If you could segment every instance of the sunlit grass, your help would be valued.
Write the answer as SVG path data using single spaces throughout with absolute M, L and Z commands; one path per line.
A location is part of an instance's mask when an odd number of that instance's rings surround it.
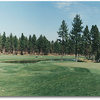
M 100 65 L 99 63 L 95 63 L 89 62 L 90 63 L 84 62 L 65 61 L 39 61 L 41 62 L 33 63 L 0 63 L 0 96 L 100 96 Z M 22 56 L 4 55 L 6 56 L 2 55 L 1 54 L 0 61 L 15 60 L 23 60 L 40 59 L 41 57 L 35 58 L 35 56 Z M 42 56 L 42 59 L 49 58 L 51 59 L 58 58 L 60 59 L 61 56 Z M 75 57 L 71 56 L 65 56 L 65 58 L 69 58 L 72 59 Z

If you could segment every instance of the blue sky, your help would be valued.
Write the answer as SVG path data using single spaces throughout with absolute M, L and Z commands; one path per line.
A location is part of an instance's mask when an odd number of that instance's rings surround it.
M 20 37 L 21 33 L 24 33 L 26 37 L 27 36 L 34 34 L 36 34 L 37 38 L 41 34 L 45 35 L 49 40 L 56 40 L 58 37 L 57 32 L 60 26 L 63 19 L 65 20 L 68 25 L 69 31 L 71 30 L 72 25 L 72 21 L 74 17 L 76 14 L 80 14 L 81 17 L 83 21 L 83 26 L 88 25 L 90 29 L 91 25 L 92 25 L 96 24 L 100 30 L 100 2 L 75 2 L 77 1 L 71 2 L 67 2 L 69 1 L 64 2 L 60 1 L 58 2 L 54 1 L 50 2 L 51 1 L 43 2 L 23 2 L 19 1 L 21 2 L 0 2 L 0 33 L 6 32 L 7 36 L 8 35 L 11 33 L 15 34 Z

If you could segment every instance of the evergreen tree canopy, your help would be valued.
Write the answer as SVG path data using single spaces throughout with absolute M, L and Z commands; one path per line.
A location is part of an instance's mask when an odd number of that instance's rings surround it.
M 80 43 L 81 38 L 80 40 L 81 36 L 81 33 L 83 28 L 82 23 L 82 19 L 81 21 L 80 15 L 76 15 L 74 18 L 72 25 L 71 37 L 73 42 L 74 42 L 75 54 L 76 62 L 77 60 L 77 56 L 79 47 L 77 46 L 79 46 L 81 42 Z
M 57 31 L 58 35 L 58 37 L 61 39 L 58 39 L 61 44 L 62 48 L 62 53 L 63 55 L 66 51 L 66 46 L 68 39 L 68 28 L 66 22 L 65 24 L 65 20 L 63 20 L 58 32 Z
M 23 55 L 23 52 L 25 48 L 25 37 L 23 33 L 21 34 L 20 43 L 20 47 L 21 55 Z
M 2 36 L 2 49 L 6 48 L 5 47 L 6 39 L 6 33 L 4 32 Z

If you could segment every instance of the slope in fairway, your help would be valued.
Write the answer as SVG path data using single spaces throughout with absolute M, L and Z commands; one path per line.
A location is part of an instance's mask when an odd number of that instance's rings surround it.
M 0 96 L 100 96 L 100 67 L 99 69 L 100 64 L 98 63 L 94 63 L 76 62 L 78 63 L 71 61 L 39 61 L 41 62 L 33 63 L 0 63 Z M 5 56 L 1 55 L 3 59 L 0 58 L 0 61 L 5 60 L 27 60 L 27 58 L 31 60 L 34 59 L 36 59 L 35 56 Z M 44 56 L 40 57 L 40 55 L 37 59 L 43 58 L 41 59 L 48 58 L 52 59 L 57 58 L 57 57 L 49 56 Z M 65 58 L 68 58 L 73 59 L 73 57 L 66 56 Z M 59 58 L 60 58 L 60 56 L 58 57 Z

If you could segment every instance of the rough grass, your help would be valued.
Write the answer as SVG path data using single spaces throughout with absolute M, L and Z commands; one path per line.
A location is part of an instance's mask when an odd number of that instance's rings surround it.
M 37 56 L 29 55 L 21 55 L 23 56 L 19 55 L 0 55 L 0 61 L 12 61 L 16 60 L 17 61 L 30 60 L 35 60 L 39 59 L 37 60 L 42 59 L 61 59 L 61 56 L 44 56 L 40 55 L 42 56 L 39 56 L 35 55 Z M 72 56 L 64 56 L 63 58 L 71 59 L 75 58 Z
M 98 63 L 93 63 L 79 62 L 61 61 L 40 61 L 42 62 L 34 63 L 20 63 L 0 63 L 0 96 L 100 96 L 100 64 Z M 9 56 L 3 56 L 3 54 L 0 58 L 0 61 L 14 60 L 27 60 L 36 59 L 35 57 L 36 56 Z M 47 56 L 42 56 L 42 59 L 47 58 L 60 58 L 60 55 L 59 57 Z M 67 56 L 64 58 L 68 58 L 73 59 L 73 57 Z M 41 58 L 40 55 L 37 59 L 39 59 Z

